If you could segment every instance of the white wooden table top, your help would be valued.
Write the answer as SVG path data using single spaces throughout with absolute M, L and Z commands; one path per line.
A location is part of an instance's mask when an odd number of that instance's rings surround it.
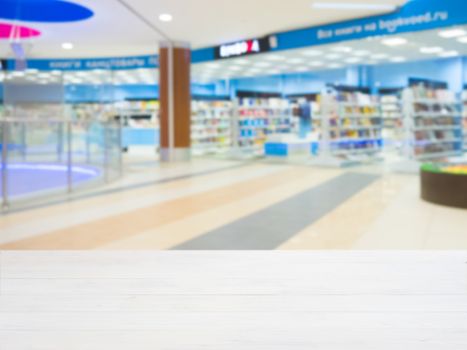
M 6 252 L 0 252 L 0 350 L 39 350 L 202 349 L 245 349 L 406 350 L 467 350 L 467 252 L 277 252 Z

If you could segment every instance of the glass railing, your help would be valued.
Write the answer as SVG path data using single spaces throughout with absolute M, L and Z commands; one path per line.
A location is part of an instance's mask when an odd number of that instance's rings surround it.
M 107 184 L 121 177 L 122 173 L 121 130 L 120 123 L 115 121 L 105 122 L 84 122 L 55 119 L 48 119 L 4 118 L 0 118 L 0 145 L 1 153 L 0 176 L 0 198 L 2 209 L 6 210 L 36 205 L 42 202 L 62 199 L 74 194 L 79 191 L 85 191 L 94 187 Z

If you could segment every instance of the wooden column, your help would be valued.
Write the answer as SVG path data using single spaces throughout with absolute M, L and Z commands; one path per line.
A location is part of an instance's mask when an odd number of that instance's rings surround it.
M 191 137 L 191 101 L 190 78 L 191 50 L 187 44 L 162 42 L 160 46 L 160 56 L 159 54 L 160 65 L 160 139 L 161 161 L 167 162 L 176 161 L 187 161 L 190 159 Z M 172 66 L 169 64 L 172 60 Z

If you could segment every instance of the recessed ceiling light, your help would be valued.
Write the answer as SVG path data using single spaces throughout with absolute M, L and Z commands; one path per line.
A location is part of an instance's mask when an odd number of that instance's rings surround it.
M 343 57 L 339 54 L 328 54 L 324 56 L 326 57 L 325 58 L 333 60 L 334 59 L 339 59 Z
M 163 22 L 171 22 L 173 20 L 173 16 L 170 14 L 162 14 L 159 16 L 159 20 Z
M 72 50 L 74 47 L 75 46 L 71 43 L 67 42 L 63 43 L 62 44 L 62 49 L 67 50 Z
M 243 70 L 243 68 L 238 66 L 231 66 L 230 65 L 229 70 L 234 71 L 238 71 Z
M 356 3 L 342 2 L 312 2 L 312 7 L 316 9 L 321 9 L 344 10 L 363 10 L 386 11 L 393 11 L 397 8 L 394 4 L 382 3 L 375 4 L 369 3 L 362 3 L 354 2 Z
M 342 66 L 343 65 L 334 63 L 329 65 L 328 64 L 328 68 L 335 69 L 342 68 Z
M 390 59 L 390 61 L 396 63 L 405 62 L 406 60 L 406 58 L 401 56 L 396 56 L 398 57 L 394 57 Z
M 463 36 L 467 34 L 467 33 L 465 30 L 461 29 L 451 29 L 447 30 L 441 31 L 438 33 L 440 37 L 447 38 L 454 38 Z
M 459 53 L 460 52 L 452 50 L 454 51 L 448 51 L 440 53 L 439 56 L 440 57 L 444 58 L 455 57 L 459 55 Z
M 443 48 L 439 47 L 422 47 L 421 49 L 420 47 L 420 52 L 424 54 L 435 54 L 440 53 L 444 51 Z
M 456 40 L 461 43 L 467 44 L 467 36 L 463 37 L 461 37 Z
M 337 52 L 348 53 L 352 51 L 352 48 L 351 47 L 341 46 L 337 46 L 339 47 L 335 47 L 330 50 Z
M 313 57 L 322 55 L 323 54 L 322 51 L 316 50 L 307 50 L 303 52 L 302 51 L 302 55 L 309 57 Z
M 354 50 L 353 55 L 358 56 L 367 56 L 371 54 L 371 52 L 364 50 L 357 50 L 359 51 L 355 51 Z
M 378 53 L 380 54 L 375 54 L 370 56 L 371 59 L 377 60 L 384 59 L 388 57 L 388 55 L 383 53 Z
M 310 68 L 309 67 L 302 66 L 294 68 L 295 71 L 300 72 L 305 72 L 310 70 Z
M 398 37 L 394 37 L 392 38 L 387 38 L 382 40 L 381 43 L 387 46 L 397 46 L 404 45 L 408 43 L 408 40 L 404 38 Z

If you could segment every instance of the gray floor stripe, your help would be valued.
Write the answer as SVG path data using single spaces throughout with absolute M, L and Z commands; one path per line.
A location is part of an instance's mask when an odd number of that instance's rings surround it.
M 214 230 L 174 248 L 176 250 L 268 250 L 276 248 L 291 238 L 302 230 L 333 210 L 345 201 L 365 188 L 380 177 L 376 175 L 353 173 L 347 173 L 307 190 L 295 196 L 227 225 Z
M 0 217 L 5 216 L 9 214 L 27 211 L 65 203 L 70 202 L 93 198 L 101 196 L 119 193 L 135 190 L 160 184 L 162 184 L 193 178 L 219 173 L 247 166 L 254 165 L 250 162 L 245 162 L 239 164 L 202 171 L 182 175 L 151 181 L 143 182 L 126 186 L 123 186 L 110 189 L 94 191 L 90 193 L 81 194 L 77 193 L 72 194 L 71 197 L 62 197 L 48 201 L 42 201 L 29 205 L 24 205 L 17 207 L 13 207 L 5 211 L 0 211 Z

